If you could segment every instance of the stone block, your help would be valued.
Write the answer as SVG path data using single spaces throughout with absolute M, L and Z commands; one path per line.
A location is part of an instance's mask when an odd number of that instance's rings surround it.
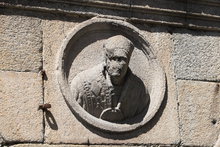
M 173 35 L 174 47 L 173 58 L 175 74 L 178 79 L 204 80 L 213 81 L 220 80 L 220 59 L 219 61 L 220 55 L 220 49 L 219 51 L 220 42 L 219 33 L 202 32 L 188 31 L 181 31 L 183 32 L 174 33 Z
M 0 23 L 1 21 L 0 30 L 0 68 L 1 70 L 18 71 L 32 71 L 37 72 L 42 66 L 42 41 L 41 20 L 38 18 L 36 18 L 18 15 L 0 15 Z
M 42 142 L 43 138 L 43 115 L 42 111 L 38 109 L 39 104 L 43 102 L 42 87 L 42 82 L 41 77 L 36 73 L 29 73 L 5 71 L 1 71 L 0 74 L 0 125 L 0 136 L 2 143 L 17 142 Z
M 183 145 L 192 146 L 213 146 L 217 139 L 220 132 L 220 102 L 219 95 L 220 97 L 219 88 L 219 83 L 205 82 L 181 80 L 177 81 L 178 89 L 179 111 L 180 116 L 181 138 Z
M 177 110 L 177 106 L 175 94 L 175 84 L 173 76 L 169 76 L 168 81 L 169 85 L 168 90 L 168 95 L 165 99 L 160 110 L 149 124 L 132 133 L 117 134 L 105 133 L 101 131 L 98 131 L 85 125 L 78 120 L 72 113 L 67 106 L 61 93 L 58 86 L 56 78 L 56 63 L 57 57 L 62 43 L 65 38 L 70 30 L 76 26 L 77 22 L 63 22 L 55 20 L 47 20 L 43 22 L 43 31 L 44 49 L 45 49 L 43 54 L 45 62 L 44 63 L 44 67 L 46 72 L 47 78 L 45 82 L 45 102 L 48 102 L 52 104 L 52 107 L 49 112 L 45 113 L 46 122 L 45 139 L 45 143 L 60 143 L 83 144 L 125 144 L 155 144 L 178 144 L 180 140 L 179 136 L 178 119 Z M 164 65 L 166 69 L 165 71 L 170 73 L 172 68 L 170 63 L 171 57 L 170 52 L 173 48 L 172 47 L 172 42 L 170 38 L 171 36 L 167 33 L 160 35 L 159 33 L 154 39 L 154 35 L 147 31 L 146 35 L 146 39 L 149 41 L 148 35 L 151 34 L 152 40 L 149 42 L 157 42 L 163 40 L 167 47 L 160 46 L 157 53 L 158 57 L 162 57 L 160 62 L 166 61 Z M 89 55 L 86 59 L 91 58 Z

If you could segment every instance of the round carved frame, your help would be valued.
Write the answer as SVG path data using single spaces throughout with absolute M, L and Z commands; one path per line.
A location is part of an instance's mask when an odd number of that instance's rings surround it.
M 103 130 L 101 131 L 114 132 L 116 133 L 132 131 L 143 126 L 151 120 L 159 109 L 164 98 L 166 86 L 165 74 L 159 63 L 156 58 L 150 45 L 144 38 L 139 30 L 139 29 L 128 23 L 120 20 L 116 20 L 100 18 L 94 18 L 80 24 L 76 27 L 74 29 L 67 37 L 61 46 L 58 58 L 56 69 L 56 73 L 58 84 L 60 88 L 62 94 L 68 106 L 74 115 L 81 120 L 94 127 Z M 150 96 L 151 101 L 147 113 L 143 117 L 143 118 L 140 122 L 132 124 L 122 124 L 114 123 L 102 120 L 91 115 L 87 112 L 72 98 L 66 74 L 65 68 L 65 64 L 66 56 L 71 48 L 73 44 L 72 42 L 76 41 L 82 35 L 91 31 L 95 31 L 96 30 L 100 31 L 110 29 L 124 33 L 136 43 L 140 50 L 142 50 L 145 55 L 150 63 L 151 68 L 154 69 L 150 78 L 154 80 L 152 80 Z

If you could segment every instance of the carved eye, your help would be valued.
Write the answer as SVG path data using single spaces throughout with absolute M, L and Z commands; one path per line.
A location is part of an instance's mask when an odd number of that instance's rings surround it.
M 110 58 L 111 62 L 112 60 L 115 61 L 119 62 L 126 61 L 126 58 L 122 57 L 114 57 Z
M 126 63 L 127 59 L 128 58 L 123 57 L 119 57 L 118 60 L 118 62 L 125 63 Z
M 121 62 L 123 60 L 120 56 L 119 58 L 118 56 L 117 61 Z
M 118 61 L 122 62 L 120 61 L 126 61 L 126 58 L 122 57 L 119 57 L 118 60 Z

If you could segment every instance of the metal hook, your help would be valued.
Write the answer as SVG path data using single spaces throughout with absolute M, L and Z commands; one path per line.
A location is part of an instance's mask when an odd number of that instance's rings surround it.
M 44 110 L 48 110 L 46 109 L 51 108 L 51 104 L 47 103 L 45 104 L 43 104 L 39 105 L 38 110 L 40 109 Z

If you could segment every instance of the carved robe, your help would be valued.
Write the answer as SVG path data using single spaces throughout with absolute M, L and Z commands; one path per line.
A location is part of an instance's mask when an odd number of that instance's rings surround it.
M 128 69 L 123 86 L 119 87 L 113 86 L 110 81 L 107 77 L 107 73 L 103 64 L 100 64 L 92 68 L 84 71 L 80 73 L 72 80 L 71 85 L 71 91 L 73 95 L 73 99 L 75 99 L 87 112 L 96 117 L 99 118 L 103 111 L 108 108 L 115 108 L 120 101 L 120 110 L 123 116 L 122 120 L 132 117 L 140 113 L 147 108 L 149 101 L 149 94 L 145 91 L 145 87 L 142 81 L 137 77 L 131 73 L 130 69 Z M 113 120 L 116 121 L 118 120 Z

